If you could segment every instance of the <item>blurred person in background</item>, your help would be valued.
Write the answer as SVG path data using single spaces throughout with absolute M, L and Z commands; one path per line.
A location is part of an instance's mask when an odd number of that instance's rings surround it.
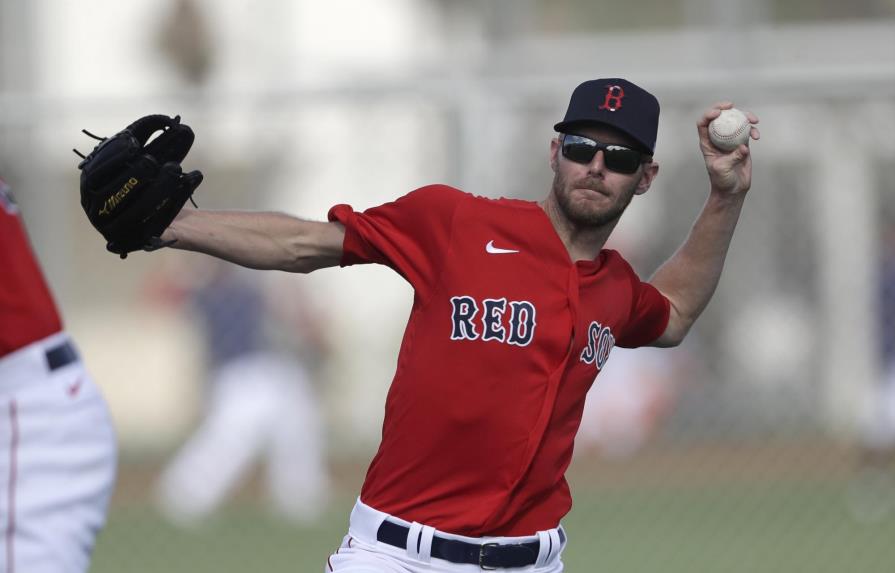
M 634 455 L 648 443 L 674 408 L 683 380 L 686 356 L 681 355 L 679 347 L 673 351 L 654 348 L 633 349 L 618 348 L 613 350 L 611 359 L 600 372 L 599 378 L 588 392 L 581 422 L 575 442 L 577 456 L 586 456 L 593 451 L 608 459 L 623 459 Z
M 871 465 L 891 463 L 895 458 L 895 223 L 888 221 L 882 237 L 878 308 L 879 312 L 878 328 L 879 332 L 882 380 L 878 385 L 873 414 L 867 431 L 866 442 L 866 462 Z
M 886 220 L 882 235 L 878 296 L 878 330 L 879 350 L 882 361 L 880 365 L 881 378 L 871 391 L 860 430 L 859 457 L 858 469 L 848 488 L 847 501 L 853 516 L 860 521 L 878 521 L 895 511 L 895 223 Z
M 330 492 L 323 437 L 323 417 L 313 382 L 315 368 L 326 352 L 319 321 L 309 310 L 303 297 L 264 289 L 240 268 L 212 260 L 200 264 L 201 273 L 177 273 L 181 277 L 191 277 L 197 284 L 172 283 L 167 287 L 168 300 L 189 300 L 206 343 L 208 382 L 202 423 L 162 473 L 157 488 L 157 501 L 163 514 L 180 525 L 196 524 L 216 510 L 249 472 L 259 457 L 266 461 L 266 483 L 272 512 L 301 525 L 315 520 L 325 509 Z M 300 341 L 287 350 L 278 342 L 287 338 Z
M 107 509 L 115 482 L 117 450 L 114 431 L 106 403 L 81 360 L 73 341 L 65 332 L 57 307 L 30 244 L 17 206 L 4 180 L 0 180 L 0 355 L 0 528 L 0 571 L 7 573 L 86 573 L 97 535 L 105 523 Z

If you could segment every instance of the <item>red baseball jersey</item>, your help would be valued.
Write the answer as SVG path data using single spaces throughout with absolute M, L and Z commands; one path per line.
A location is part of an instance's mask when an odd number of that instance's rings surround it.
M 565 476 L 588 390 L 615 346 L 635 347 L 651 343 L 666 329 L 670 303 L 652 285 L 642 282 L 618 252 L 604 249 L 594 261 L 573 262 L 545 212 L 535 202 L 477 197 L 440 184 L 419 189 L 395 201 L 358 213 L 346 204 L 332 207 L 328 218 L 346 225 L 342 266 L 365 263 L 388 264 L 415 288 L 413 305 L 387 400 L 381 445 L 369 468 L 361 494 L 362 502 L 395 516 L 466 536 L 520 536 L 555 527 L 572 506 Z
M 60 331 L 63 327 L 55 303 L 32 251 L 22 222 L 19 217 L 18 209 L 9 192 L 8 186 L 0 179 L 0 277 L 0 357 L 8 354 L 28 344 Z

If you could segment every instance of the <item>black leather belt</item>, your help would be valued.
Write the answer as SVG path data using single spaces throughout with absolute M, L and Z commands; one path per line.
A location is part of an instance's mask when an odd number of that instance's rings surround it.
M 78 360 L 78 356 L 76 351 L 70 342 L 66 341 L 46 351 L 46 358 L 49 370 L 52 371 L 61 368 Z
M 506 544 L 490 543 L 478 544 L 443 538 L 436 535 L 432 539 L 431 556 L 454 563 L 474 564 L 485 570 L 522 567 L 533 565 L 537 560 L 540 548 L 539 542 L 535 541 L 519 544 Z M 402 549 L 406 548 L 410 528 L 385 520 L 377 531 L 377 540 Z M 559 529 L 559 535 L 561 543 L 565 541 L 564 533 Z

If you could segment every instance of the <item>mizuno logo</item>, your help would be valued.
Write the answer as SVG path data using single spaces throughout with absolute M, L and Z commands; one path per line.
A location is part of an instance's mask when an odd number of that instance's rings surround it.
M 99 211 L 99 215 L 110 215 L 112 210 L 116 208 L 139 183 L 138 178 L 130 177 L 117 192 L 107 198 L 103 206 Z
M 499 254 L 518 253 L 518 250 L 507 249 L 495 247 L 492 240 L 488 242 L 485 248 L 487 253 L 492 254 Z

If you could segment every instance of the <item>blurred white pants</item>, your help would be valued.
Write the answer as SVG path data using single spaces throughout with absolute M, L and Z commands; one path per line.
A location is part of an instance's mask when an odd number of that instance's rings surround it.
M 219 506 L 257 460 L 262 457 L 267 461 L 267 487 L 272 510 L 291 520 L 303 523 L 316 519 L 324 509 L 329 495 L 319 407 L 305 369 L 295 361 L 270 353 L 257 353 L 228 363 L 214 375 L 205 419 L 163 473 L 157 489 L 157 498 L 161 510 L 172 520 L 185 525 L 205 517 Z
M 0 358 L 0 570 L 4 573 L 85 573 L 88 569 L 97 533 L 105 523 L 107 509 L 114 485 L 117 459 L 116 439 L 106 403 L 79 359 L 52 371 L 47 366 L 46 351 L 68 340 L 64 334 L 57 334 Z
M 865 414 L 863 422 L 863 435 L 864 445 L 877 449 L 890 449 L 895 447 L 895 362 L 891 362 L 884 370 L 884 380 L 870 397 L 865 408 Z

